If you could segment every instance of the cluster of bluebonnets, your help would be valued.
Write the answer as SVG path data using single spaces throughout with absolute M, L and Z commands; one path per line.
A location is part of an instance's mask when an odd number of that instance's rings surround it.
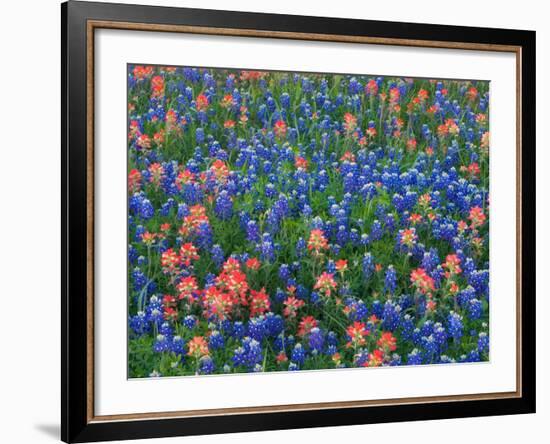
M 488 82 L 417 79 L 374 76 L 252 71 L 135 65 L 128 72 L 128 241 L 129 377 L 143 377 L 476 362 L 489 360 L 489 185 L 489 86 Z

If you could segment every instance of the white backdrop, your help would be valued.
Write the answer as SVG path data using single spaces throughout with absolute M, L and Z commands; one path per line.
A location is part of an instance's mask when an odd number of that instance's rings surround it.
M 26 442 L 39 443 L 56 441 L 59 431 L 59 355 L 60 232 L 59 67 L 59 2 L 55 0 L 2 3 L 1 8 L 0 83 L 2 103 L 0 109 L 2 160 L 0 177 L 2 252 L 0 259 L 3 306 L 0 334 L 3 351 L 0 360 L 0 408 L 2 441 L 11 443 Z M 241 0 L 230 3 L 222 0 L 156 1 L 117 1 L 121 2 L 347 17 L 371 19 L 534 29 L 538 32 L 537 68 L 538 86 L 537 120 L 538 130 L 538 227 L 538 268 L 541 277 L 550 263 L 545 254 L 550 242 L 543 230 L 550 212 L 542 191 L 550 186 L 550 179 L 544 168 L 550 158 L 545 124 L 550 116 L 543 105 L 550 97 L 544 78 L 549 76 L 550 33 L 546 23 L 547 12 L 539 10 L 541 2 L 529 0 L 507 6 L 500 2 L 497 9 L 489 3 L 467 0 L 453 4 L 452 12 L 438 1 L 417 1 L 395 0 L 389 5 L 370 2 L 340 3 L 330 0 L 258 2 Z M 430 444 L 443 441 L 447 443 L 497 441 L 506 443 L 520 440 L 545 431 L 550 415 L 548 403 L 549 383 L 538 377 L 538 411 L 536 415 L 376 425 L 203 437 L 181 438 L 181 442 L 196 443 L 233 442 L 246 443 L 291 441 L 324 442 L 382 439 L 387 441 Z M 550 326 L 545 317 L 549 304 L 542 289 L 544 284 L 540 277 L 538 285 L 538 375 L 548 374 L 549 360 L 543 351 L 548 349 Z M 165 439 L 150 442 L 176 442 Z

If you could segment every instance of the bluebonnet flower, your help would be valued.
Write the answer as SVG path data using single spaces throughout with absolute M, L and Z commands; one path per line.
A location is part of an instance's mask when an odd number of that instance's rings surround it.
M 464 328 L 463 324 L 462 317 L 455 312 L 451 311 L 447 319 L 448 324 L 447 329 L 450 335 L 453 339 L 458 340 L 462 337 L 463 333 L 463 328 Z
M 160 334 L 158 334 L 155 341 L 153 345 L 153 350 L 157 353 L 165 352 L 170 351 L 170 342 L 168 337 L 164 335 Z
M 147 198 L 143 198 L 139 207 L 139 216 L 142 218 L 147 220 L 152 218 L 154 215 L 154 208 L 151 202 Z
M 149 332 L 150 328 L 145 312 L 140 311 L 135 315 L 130 317 L 130 326 L 136 335 L 141 336 Z
M 433 333 L 434 329 L 434 322 L 431 320 L 426 320 L 422 325 L 420 331 L 423 336 L 428 336 Z
M 142 225 L 137 225 L 135 231 L 135 240 L 139 242 L 141 242 L 146 231 L 144 226 Z
M 181 356 L 183 359 L 183 357 L 186 353 L 186 347 L 185 349 L 186 344 L 185 340 L 180 336 L 174 336 L 170 345 L 170 350 L 174 353 Z
M 246 328 L 241 321 L 237 321 L 233 324 L 232 335 L 232 336 L 239 339 L 245 336 L 246 332 Z
M 310 302 L 314 305 L 321 305 L 322 301 L 320 294 L 317 292 L 313 291 L 310 295 Z
M 281 279 L 282 280 L 286 282 L 290 277 L 290 270 L 288 265 L 286 264 L 281 264 L 279 268 L 279 276 Z
M 266 333 L 266 326 L 265 317 L 261 316 L 254 318 L 250 319 L 247 327 L 248 335 L 257 341 L 261 341 L 264 337 Z
M 259 241 L 260 237 L 259 228 L 257 222 L 253 220 L 249 220 L 246 226 L 247 228 L 247 239 L 251 242 L 256 243 Z
M 480 333 L 479 333 L 477 345 L 479 354 L 480 353 L 488 353 L 489 351 L 489 337 L 487 333 L 483 332 L 482 332 Z
M 208 340 L 208 344 L 210 349 L 215 350 L 223 348 L 225 345 L 225 341 L 223 336 L 219 331 L 215 330 L 211 332 L 211 333 Z
M 431 248 L 429 251 L 424 253 L 423 258 L 421 265 L 423 269 L 424 269 L 428 272 L 430 272 L 440 264 L 441 262 L 437 253 L 437 251 L 435 248 Z
M 384 287 L 384 291 L 393 295 L 395 293 L 397 281 L 396 272 L 393 266 L 394 265 L 389 265 L 386 271 L 385 276 Z
M 345 306 L 344 311 L 348 318 L 352 321 L 359 321 L 363 320 L 367 317 L 369 312 L 367 306 L 363 300 L 356 300 L 352 298 L 345 299 Z M 331 333 L 334 334 L 334 332 Z
M 198 322 L 196 316 L 192 315 L 187 315 L 183 320 L 183 324 L 186 328 L 191 329 L 195 328 Z
M 383 313 L 383 309 L 384 307 L 380 300 L 377 299 L 372 302 L 371 309 L 371 311 L 374 316 L 379 319 L 382 317 Z
M 267 334 L 271 337 L 276 337 L 283 332 L 285 324 L 283 319 L 280 315 L 276 315 L 271 312 L 270 313 L 266 313 L 265 318 L 265 329 Z
M 475 290 L 473 287 L 469 286 L 457 294 L 457 298 L 456 296 L 457 301 L 461 307 L 468 307 L 471 300 L 475 299 L 476 295 Z
M 393 331 L 399 326 L 401 308 L 399 305 L 395 304 L 390 300 L 385 302 L 383 311 L 382 316 L 382 325 L 385 330 Z
M 337 346 L 339 341 L 338 342 L 338 337 L 336 333 L 333 331 L 329 331 L 327 334 L 327 343 L 332 346 Z
M 407 341 L 412 340 L 415 327 L 415 325 L 412 318 L 410 314 L 406 313 L 402 318 L 400 322 L 401 334 L 402 338 Z
M 367 365 L 369 360 L 369 354 L 368 350 L 364 349 L 361 349 L 355 354 L 354 359 L 354 365 L 357 367 L 362 367 Z
M 471 319 L 478 319 L 481 317 L 482 313 L 482 304 L 480 300 L 476 299 L 470 299 L 468 303 L 468 317 Z
M 262 360 L 262 349 L 260 343 L 256 340 L 249 337 L 245 337 L 242 341 L 242 345 L 235 350 L 232 358 L 234 366 L 243 366 L 249 369 L 253 369 L 255 365 L 260 363 Z
M 209 374 L 213 373 L 215 369 L 215 365 L 213 359 L 209 356 L 208 355 L 200 358 L 199 362 L 199 366 L 198 373 L 201 374 Z
M 421 352 L 417 349 L 415 348 L 412 352 L 408 354 L 407 359 L 407 364 L 410 365 L 418 365 L 422 364 L 422 356 Z
M 275 258 L 275 247 L 270 235 L 268 233 L 264 233 L 262 237 L 261 247 L 260 248 L 262 260 L 266 262 L 273 262 Z
M 348 232 L 345 226 L 341 224 L 338 228 L 337 232 L 336 237 L 337 242 L 340 247 L 344 246 L 347 243 L 348 239 Z
M 439 348 L 438 344 L 435 339 L 433 335 L 423 336 L 421 339 L 421 345 L 423 350 L 424 360 L 427 362 L 434 362 L 437 356 Z
M 477 294 L 481 295 L 485 294 L 488 290 L 489 278 L 489 274 L 488 270 L 475 270 L 469 275 L 468 280 L 469 284 L 475 289 Z
M 436 323 L 434 326 L 432 335 L 439 348 L 440 351 L 444 349 L 447 343 L 447 339 L 448 339 L 446 330 L 442 325 L 441 323 Z
M 158 325 L 163 321 L 163 313 L 161 301 L 155 296 L 151 296 L 149 303 L 146 309 L 146 315 L 148 322 Z
M 220 193 L 216 200 L 215 208 L 215 212 L 218 217 L 223 220 L 226 220 L 232 217 L 233 211 L 233 203 L 227 191 L 223 189 Z
M 291 361 L 300 367 L 304 365 L 305 359 L 305 351 L 301 344 L 297 343 L 292 351 L 291 357 Z
M 479 352 L 476 350 L 471 350 L 468 354 L 464 355 L 461 355 L 460 359 L 460 362 L 479 362 L 481 358 Z
M 309 337 L 309 346 L 312 351 L 319 353 L 322 351 L 325 341 L 324 335 L 322 331 L 317 327 L 315 327 L 310 330 Z
M 296 253 L 299 258 L 303 256 L 306 250 L 306 243 L 304 239 L 303 238 L 299 238 L 296 244 L 295 251 L 296 249 Z
M 373 241 L 377 241 L 381 239 L 383 235 L 383 229 L 381 224 L 378 220 L 374 220 L 371 226 L 370 239 Z
M 140 268 L 136 267 L 132 272 L 131 276 L 132 276 L 133 285 L 134 291 L 139 292 L 146 286 L 147 282 L 147 278 L 143 272 Z
M 219 244 L 214 244 L 216 245 L 213 245 L 210 252 L 211 254 L 211 258 L 218 268 L 222 266 L 222 265 L 225 260 L 225 258 L 223 250 Z
M 208 249 L 212 245 L 213 241 L 213 235 L 211 226 L 207 223 L 201 223 L 198 228 L 196 236 L 196 241 L 199 247 L 203 249 Z
M 173 334 L 174 329 L 173 329 L 172 325 L 168 322 L 164 322 L 160 325 L 159 329 L 159 333 L 162 335 L 169 337 L 171 337 Z
M 374 261 L 372 256 L 370 253 L 366 253 L 363 257 L 362 262 L 362 271 L 364 280 L 368 280 L 370 278 L 374 271 L 375 267 Z

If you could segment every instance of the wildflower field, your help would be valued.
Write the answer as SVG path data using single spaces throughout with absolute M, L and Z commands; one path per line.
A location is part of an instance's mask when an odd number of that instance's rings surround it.
M 128 65 L 128 374 L 129 378 L 474 362 L 489 360 L 489 82 L 417 79 L 391 77 Z

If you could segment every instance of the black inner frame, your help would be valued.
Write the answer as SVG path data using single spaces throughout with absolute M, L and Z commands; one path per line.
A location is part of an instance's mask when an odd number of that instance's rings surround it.
M 61 439 L 66 442 L 83 442 L 299 428 L 528 413 L 535 412 L 535 155 L 535 31 L 526 31 L 359 20 L 207 10 L 69 1 L 61 5 L 61 36 L 62 176 L 62 237 L 61 308 L 62 330 Z M 521 109 L 530 116 L 522 119 L 521 183 L 522 295 L 521 320 L 521 396 L 513 398 L 409 404 L 267 413 L 242 413 L 231 415 L 178 418 L 87 422 L 87 219 L 87 133 L 87 20 L 101 20 L 156 24 L 163 24 L 323 34 L 521 46 Z

